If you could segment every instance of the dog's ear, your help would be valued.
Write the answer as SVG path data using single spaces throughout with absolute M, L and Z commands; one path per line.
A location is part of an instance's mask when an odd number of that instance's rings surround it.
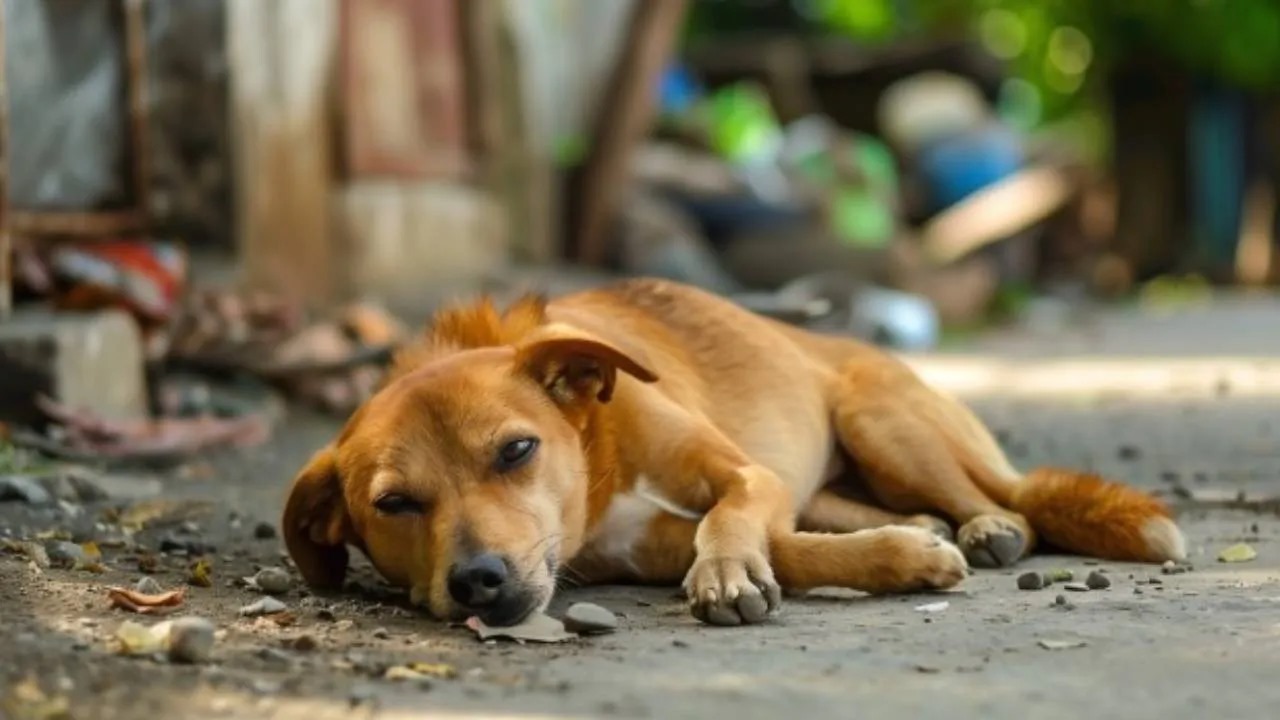
M 350 534 L 350 521 L 335 461 L 334 452 L 331 446 L 317 452 L 294 480 L 283 514 L 282 530 L 288 551 L 305 581 L 315 588 L 329 590 L 341 588 L 349 560 L 346 542 Z
M 648 361 L 638 349 L 631 348 L 623 349 L 594 335 L 563 326 L 550 325 L 517 348 L 517 364 L 543 386 L 558 404 L 574 404 L 593 399 L 607 403 L 612 397 L 619 370 L 644 382 L 655 382 L 659 377 L 647 367 Z

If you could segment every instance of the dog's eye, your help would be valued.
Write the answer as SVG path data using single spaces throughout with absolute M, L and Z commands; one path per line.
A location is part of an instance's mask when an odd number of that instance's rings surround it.
M 388 515 L 421 514 L 425 508 L 423 503 L 408 496 L 398 493 L 388 493 L 381 496 L 374 501 L 374 506 L 381 514 Z
M 511 441 L 502 446 L 495 461 L 495 469 L 499 472 L 505 472 L 513 470 L 525 464 L 532 458 L 539 442 L 536 438 L 528 437 Z

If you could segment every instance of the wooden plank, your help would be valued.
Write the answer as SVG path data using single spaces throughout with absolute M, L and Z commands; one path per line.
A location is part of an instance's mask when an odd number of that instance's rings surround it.
M 635 5 L 633 18 L 623 50 L 604 96 L 597 108 L 588 157 L 583 167 L 579 185 L 578 209 L 575 227 L 575 246 L 578 259 L 584 263 L 598 265 L 604 260 L 605 239 L 627 181 L 632 153 L 651 125 L 658 78 L 668 60 L 683 22 L 688 4 L 687 0 L 646 0 Z
M 345 169 L 352 178 L 455 178 L 463 173 L 467 167 L 466 95 L 457 0 L 342 0 L 341 46 L 342 108 Z
M 275 290 L 314 305 L 328 304 L 341 295 L 330 215 L 333 184 L 333 131 L 331 93 L 337 42 L 338 0 L 229 0 L 227 14 L 237 239 L 246 283 L 252 287 Z
M 550 262 L 557 253 L 555 199 L 558 194 L 553 169 L 548 158 L 538 159 L 533 146 L 515 36 L 503 0 L 469 0 L 461 5 L 468 103 L 467 112 L 470 122 L 470 148 L 475 160 L 478 181 L 502 204 L 509 227 L 522 229 L 511 237 L 511 253 L 519 260 L 536 263 Z
M 455 183 L 408 183 L 400 181 L 358 181 L 349 183 L 334 195 L 334 213 L 342 247 L 351 249 L 344 263 L 352 294 L 393 303 L 421 303 L 425 293 L 444 288 L 471 289 L 482 280 L 506 267 L 508 258 L 508 229 L 502 208 L 486 191 Z
M 149 90 L 151 83 L 148 74 L 146 12 L 146 0 L 125 0 L 123 24 L 124 30 L 127 107 L 127 126 L 129 134 L 126 150 L 133 192 L 129 208 L 144 219 L 149 216 L 150 170 L 148 147 L 150 107 Z

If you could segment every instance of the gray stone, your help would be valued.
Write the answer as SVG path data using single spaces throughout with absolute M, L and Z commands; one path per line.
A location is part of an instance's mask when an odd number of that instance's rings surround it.
M 133 589 L 140 593 L 150 595 L 157 595 L 163 593 L 163 589 L 158 582 L 153 577 L 145 576 L 138 580 Z
M 278 533 L 274 525 L 266 522 L 259 522 L 254 529 L 254 538 L 261 540 L 275 539 Z
M 579 634 L 591 634 L 612 632 L 617 628 L 618 622 L 617 617 L 610 611 L 593 603 L 579 602 L 572 605 L 568 608 L 563 620 L 565 629 L 571 632 Z
M 45 546 L 51 564 L 56 567 L 75 567 L 87 561 L 88 557 L 83 548 L 78 544 L 67 541 L 52 541 Z
M 1074 592 L 1088 592 L 1091 588 L 1087 583 L 1071 582 L 1063 585 L 1063 589 Z
M 19 501 L 36 505 L 50 504 L 54 498 L 36 477 L 21 475 L 6 475 L 0 477 L 0 501 Z
M 202 617 L 190 616 L 176 619 L 172 623 L 168 640 L 168 658 L 174 662 L 196 664 L 205 662 L 211 656 L 215 640 L 215 625 L 210 621 Z
M 1104 574 L 1097 571 L 1093 571 L 1086 577 L 1086 585 L 1088 589 L 1095 590 L 1101 590 L 1110 588 L 1111 582 L 1109 578 Z
M 68 406 L 110 419 L 139 419 L 147 416 L 147 394 L 144 370 L 145 357 L 140 333 L 134 320 L 125 312 L 109 311 L 93 313 L 53 313 L 40 310 L 17 311 L 0 326 L 0 418 L 21 425 L 37 425 L 45 416 L 34 404 L 35 395 L 47 395 Z
M 293 586 L 293 580 L 287 571 L 279 567 L 266 567 L 257 572 L 250 580 L 250 585 L 265 594 L 276 595 L 287 593 Z

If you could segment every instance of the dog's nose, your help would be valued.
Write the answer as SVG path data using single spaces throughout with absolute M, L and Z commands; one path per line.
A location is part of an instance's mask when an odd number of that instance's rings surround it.
M 495 553 L 482 553 L 455 564 L 450 569 L 448 580 L 448 591 L 453 600 L 462 606 L 472 609 L 478 609 L 490 606 L 497 602 L 509 577 L 509 568 L 504 559 Z

